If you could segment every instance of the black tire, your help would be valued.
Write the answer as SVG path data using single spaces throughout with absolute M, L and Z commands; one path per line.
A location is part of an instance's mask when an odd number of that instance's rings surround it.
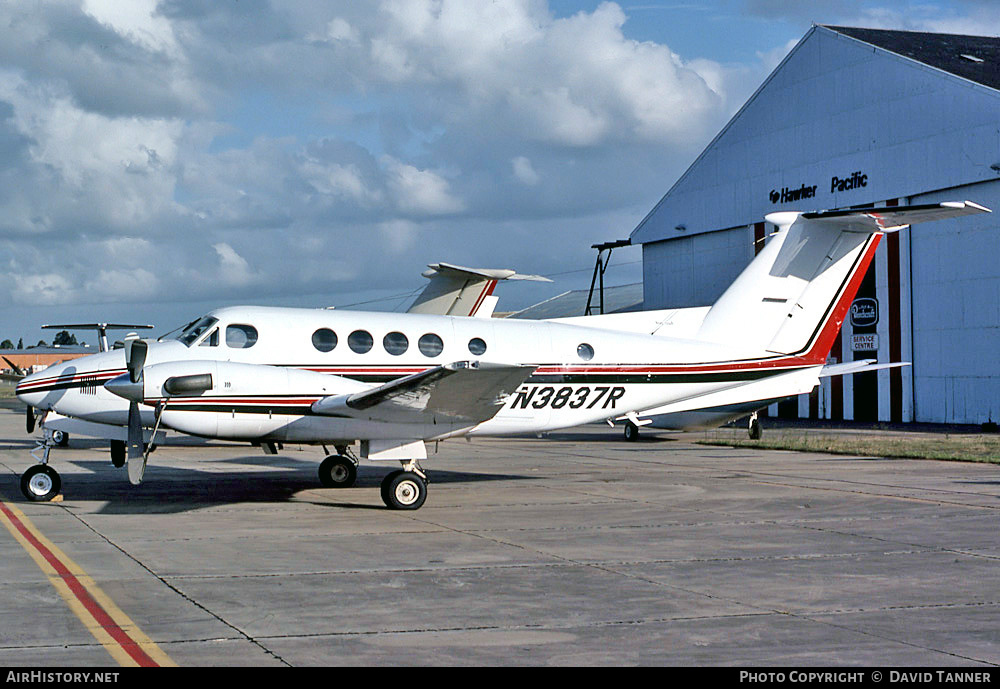
M 26 430 L 29 435 L 33 433 L 35 429 L 35 425 L 36 419 L 33 407 L 29 406 L 26 409 Z
M 58 495 L 61 489 L 61 479 L 58 473 L 47 465 L 34 465 L 22 474 L 20 483 L 21 491 L 28 500 L 35 502 L 48 502 Z
M 640 430 L 638 426 L 631 421 L 628 421 L 625 426 L 624 431 L 624 437 L 626 441 L 633 442 L 637 441 L 640 436 Z
M 355 484 L 357 477 L 357 466 L 349 458 L 339 455 L 330 455 L 322 462 L 319 468 L 319 478 L 322 485 L 329 488 L 349 488 Z
M 382 482 L 382 495 L 384 503 L 391 509 L 398 510 L 415 510 L 420 508 L 426 499 L 427 491 L 427 484 L 417 473 L 406 471 L 397 471 L 387 476 Z
M 402 470 L 394 470 L 384 477 L 380 485 L 380 493 L 382 501 L 387 505 L 389 505 L 389 498 L 387 492 L 388 487 L 394 478 L 400 474 L 403 473 Z
M 125 441 L 117 440 L 110 440 L 110 451 L 112 464 L 117 468 L 121 468 L 125 465 L 127 456 L 127 447 Z
M 755 440 L 759 440 L 762 436 L 762 429 L 759 420 L 755 419 L 750 422 L 748 432 L 749 438 Z
M 60 447 L 64 447 L 68 446 L 69 440 L 69 434 L 62 431 L 56 430 L 52 432 L 52 439 L 55 444 Z

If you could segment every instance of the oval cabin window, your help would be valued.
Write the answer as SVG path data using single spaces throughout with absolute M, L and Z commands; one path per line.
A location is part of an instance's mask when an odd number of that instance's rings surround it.
M 312 336 L 312 344 L 318 351 L 325 352 L 331 351 L 338 345 L 338 339 L 335 332 L 326 328 L 321 328 L 314 332 Z
M 373 345 L 373 339 L 371 334 L 364 330 L 358 330 L 353 332 L 349 335 L 348 342 L 350 349 L 356 353 L 361 354 L 369 352 Z
M 418 347 L 421 353 L 427 357 L 431 358 L 440 355 L 443 350 L 443 341 L 439 336 L 433 333 L 427 333 L 420 338 L 418 342 Z
M 402 332 L 389 332 L 383 339 L 383 346 L 387 353 L 394 356 L 399 356 L 406 352 L 408 348 L 408 339 Z

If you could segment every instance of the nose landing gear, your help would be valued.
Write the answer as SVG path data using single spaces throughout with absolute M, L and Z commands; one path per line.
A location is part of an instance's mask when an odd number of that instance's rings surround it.
M 61 479 L 57 471 L 44 464 L 39 464 L 28 469 L 22 474 L 20 484 L 22 493 L 31 501 L 40 502 L 50 501 L 59 494 L 61 487 Z
M 35 502 L 43 502 L 52 501 L 61 491 L 61 479 L 59 473 L 48 465 L 50 451 L 58 442 L 50 431 L 46 430 L 41 440 L 37 441 L 37 447 L 30 453 L 40 462 L 25 471 L 21 476 L 20 485 L 22 493 L 28 500 Z M 41 452 L 41 457 L 37 454 Z

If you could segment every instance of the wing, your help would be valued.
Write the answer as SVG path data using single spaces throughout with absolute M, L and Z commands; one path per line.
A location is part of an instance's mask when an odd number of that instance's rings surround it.
M 314 413 L 394 423 L 446 423 L 462 425 L 474 425 L 493 418 L 503 406 L 505 399 L 535 371 L 536 367 L 461 361 L 440 366 L 390 382 L 375 388 L 352 394 L 329 396 L 319 400 L 312 405 Z

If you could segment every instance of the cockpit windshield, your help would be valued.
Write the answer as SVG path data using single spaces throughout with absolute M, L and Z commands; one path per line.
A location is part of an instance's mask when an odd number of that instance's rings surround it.
M 212 328 L 219 320 L 209 316 L 205 316 L 194 322 L 188 326 L 175 338 L 189 347 L 190 347 L 204 334 Z

